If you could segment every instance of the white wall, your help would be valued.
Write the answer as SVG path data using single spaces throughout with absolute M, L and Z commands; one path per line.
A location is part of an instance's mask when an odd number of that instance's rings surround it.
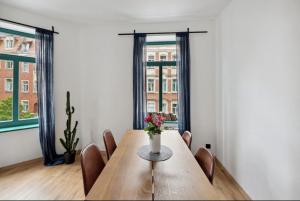
M 86 133 L 91 133 L 91 139 L 87 135 L 84 140 L 84 144 L 94 141 L 103 148 L 102 133 L 105 128 L 110 128 L 116 137 L 116 140 L 119 141 L 127 129 L 132 129 L 133 116 L 132 113 L 132 72 L 133 36 L 118 36 L 117 34 L 121 32 L 132 32 L 135 28 L 137 32 L 170 31 L 175 31 L 186 30 L 187 26 L 192 30 L 208 30 L 209 34 L 192 34 L 190 38 L 191 50 L 191 110 L 193 141 L 193 150 L 206 143 L 211 143 L 215 148 L 215 137 L 216 129 L 215 120 L 216 116 L 215 105 L 215 51 L 214 47 L 215 31 L 214 21 L 206 20 L 202 21 L 174 23 L 150 24 L 118 24 L 110 25 L 106 24 L 95 26 L 97 25 L 84 26 L 80 34 L 81 44 L 81 70 L 83 91 L 81 103 L 82 108 L 82 131 Z
M 300 168 L 300 149 L 299 144 L 300 138 L 299 134 L 300 124 L 300 55 L 300 1 L 294 0 L 259 0 L 243 1 L 233 0 L 220 16 L 218 22 L 218 62 L 218 100 L 218 120 L 217 155 L 229 171 L 248 193 L 252 199 L 300 199 L 300 177 L 298 172 Z
M 10 7 L 0 5 L 0 17 L 9 19 L 42 27 L 49 28 L 53 25 L 60 34 L 55 36 L 54 65 L 54 95 L 55 100 L 57 148 L 58 153 L 63 153 L 64 151 L 58 140 L 59 137 L 63 136 L 63 131 L 65 127 L 65 94 L 67 90 L 71 90 L 71 103 L 75 106 L 76 110 L 74 119 L 78 119 L 80 116 L 80 109 L 79 105 L 80 101 L 80 95 L 79 58 L 79 34 L 76 26 L 70 23 L 55 19 L 50 19 L 46 17 L 35 15 Z M 33 159 L 41 156 L 41 152 L 38 134 L 38 129 L 29 129 L 20 131 L 4 133 L 0 133 L 0 167 L 5 166 L 24 161 Z M 80 135 L 80 128 L 78 132 Z

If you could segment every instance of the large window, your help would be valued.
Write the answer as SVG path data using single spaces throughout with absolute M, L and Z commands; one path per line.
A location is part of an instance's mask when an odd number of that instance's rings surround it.
M 29 29 L 16 26 L 12 30 L 12 26 L 7 26 L 3 23 L 0 23 L 0 132 L 3 131 L 12 130 L 20 128 L 32 127 L 37 126 L 38 122 L 37 105 L 37 95 L 36 91 L 37 87 L 37 82 L 35 68 L 35 39 L 34 30 Z
M 175 36 L 166 36 L 168 37 L 165 41 L 163 37 L 157 36 L 157 39 L 153 36 L 147 38 L 146 46 L 147 56 L 146 72 L 147 86 L 147 112 L 162 112 L 165 116 L 167 122 L 176 122 L 177 120 L 176 116 L 177 112 L 177 100 L 178 102 L 177 93 L 177 77 L 176 62 L 174 58 L 176 57 L 176 47 Z M 154 58 L 148 56 L 152 55 L 157 55 L 158 59 L 155 60 Z M 154 88 L 156 93 L 153 93 Z

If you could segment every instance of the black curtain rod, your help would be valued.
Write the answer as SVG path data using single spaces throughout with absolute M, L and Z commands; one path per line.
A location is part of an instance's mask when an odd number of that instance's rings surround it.
M 189 28 L 187 28 L 187 31 L 179 32 L 156 32 L 140 33 L 136 33 L 135 29 L 133 33 L 120 33 L 117 35 L 131 35 L 140 34 L 157 35 L 170 34 L 185 33 L 183 32 L 190 33 L 208 33 L 208 31 L 189 31 Z
M 37 28 L 45 30 L 50 31 L 56 34 L 59 34 L 59 32 L 54 31 L 54 26 L 52 26 L 52 30 L 50 30 L 34 26 L 22 23 L 16 22 L 11 20 L 3 19 L 5 18 L 0 18 L 0 20 L 6 22 L 15 24 L 27 27 L 36 29 Z

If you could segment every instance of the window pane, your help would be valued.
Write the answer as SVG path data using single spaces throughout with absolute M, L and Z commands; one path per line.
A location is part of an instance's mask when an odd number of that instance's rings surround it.
M 13 70 L 13 61 L 4 60 L 0 60 L 0 122 L 7 121 L 12 121 L 13 119 Z M 10 68 L 6 68 L 7 64 L 9 64 L 8 67 Z
M 147 112 L 159 112 L 159 71 L 159 67 L 155 66 L 156 67 L 148 66 L 146 72 L 146 76 L 147 82 L 146 86 L 147 92 Z
M 170 114 L 166 120 L 175 121 L 177 120 L 177 75 L 176 67 L 174 66 L 163 66 L 163 93 L 163 112 L 167 114 Z
M 25 119 L 36 118 L 38 114 L 37 113 L 37 107 L 38 109 L 37 103 L 36 82 L 37 81 L 36 77 L 35 64 L 33 63 L 19 62 L 19 119 Z M 25 65 L 25 68 L 29 68 L 25 71 L 23 71 L 24 67 Z
M 26 37 L 17 35 L 13 35 L 8 33 L 0 32 L 0 38 L 3 43 L 0 43 L 0 53 L 5 54 L 9 54 L 23 56 L 35 57 L 35 39 L 33 38 Z

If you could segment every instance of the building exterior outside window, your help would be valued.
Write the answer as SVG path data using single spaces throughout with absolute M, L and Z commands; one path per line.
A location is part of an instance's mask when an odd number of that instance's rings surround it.
M 175 113 L 177 117 L 177 102 L 172 102 L 172 112 L 174 115 Z
M 21 83 L 21 91 L 24 93 L 28 93 L 29 91 L 29 81 L 27 80 L 22 80 Z
M 147 104 L 147 112 L 155 112 L 155 102 L 153 101 L 148 101 Z
M 29 73 L 29 63 L 24 62 L 23 65 L 22 72 L 25 73 Z
M 163 79 L 163 92 L 167 93 L 168 91 L 168 80 L 167 79 Z
M 5 91 L 8 92 L 12 92 L 13 90 L 13 79 L 11 78 L 6 78 L 5 81 Z
M 147 82 L 147 91 L 150 92 L 155 92 L 155 80 L 153 79 L 148 79 Z
M 152 62 L 150 61 L 155 61 L 155 56 L 153 55 L 148 55 L 148 57 L 147 61 Z
M 149 63 L 147 63 L 146 69 L 147 91 L 146 95 L 147 107 L 147 112 L 162 112 L 166 114 L 172 114 L 176 115 L 176 109 L 172 107 L 172 103 L 177 103 L 178 99 L 177 94 L 177 72 L 176 63 L 174 59 L 176 55 L 176 39 L 174 36 L 174 41 L 170 43 L 170 41 L 166 42 L 166 41 L 159 40 L 155 41 L 153 40 L 148 43 L 146 47 L 147 61 L 152 61 Z M 162 75 L 159 74 L 162 73 Z
M 13 61 L 5 61 L 5 69 L 13 69 Z
M 178 91 L 177 84 L 177 79 L 172 79 L 172 92 L 177 92 Z
M 22 112 L 28 112 L 29 110 L 29 101 L 27 100 L 21 100 Z
M 12 49 L 14 46 L 14 38 L 12 37 L 6 37 L 5 42 L 5 49 Z
M 18 129 L 19 125 L 23 127 L 29 125 L 38 125 L 38 118 L 37 91 L 36 93 L 37 83 L 35 57 L 35 30 L 24 29 L 23 27 L 17 27 L 16 30 L 12 30 L 10 25 L 6 27 L 4 24 L 0 28 L 0 109 L 1 113 L 0 118 L 0 129 L 5 128 Z

